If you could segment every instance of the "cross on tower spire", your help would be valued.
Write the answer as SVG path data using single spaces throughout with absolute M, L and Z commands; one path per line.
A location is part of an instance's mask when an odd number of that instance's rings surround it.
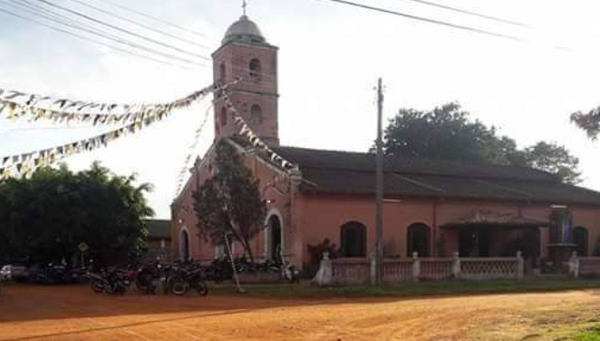
M 243 15 L 246 16 L 246 12 L 247 4 L 246 0 L 243 0 L 242 9 L 243 7 Z

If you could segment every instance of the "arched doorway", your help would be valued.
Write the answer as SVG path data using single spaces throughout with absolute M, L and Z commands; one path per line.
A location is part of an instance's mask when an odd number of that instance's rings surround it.
M 190 241 L 189 234 L 187 230 L 188 229 L 182 229 L 180 236 L 180 257 L 182 261 L 187 261 L 191 259 L 191 254 Z
M 584 257 L 588 255 L 588 232 L 586 228 L 581 226 L 578 226 L 573 229 L 572 236 L 572 241 L 576 246 L 575 250 L 578 256 L 582 256 Z
M 283 244 L 282 226 L 279 217 L 273 213 L 268 220 L 267 243 L 267 257 L 273 260 L 280 261 L 282 260 Z
M 341 252 L 344 257 L 366 257 L 366 227 L 363 223 L 352 221 L 354 222 L 348 222 L 341 226 L 340 237 Z
M 407 230 L 407 256 L 412 258 L 413 252 L 417 252 L 419 257 L 430 257 L 431 230 L 429 226 L 425 224 L 421 223 L 414 223 L 409 226 Z

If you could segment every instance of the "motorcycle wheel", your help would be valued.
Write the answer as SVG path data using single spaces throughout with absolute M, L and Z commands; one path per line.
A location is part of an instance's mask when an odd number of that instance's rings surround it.
M 198 295 L 204 297 L 208 295 L 209 290 L 208 286 L 205 281 L 199 281 L 196 286 L 196 288 Z
M 92 281 L 90 284 L 91 289 L 96 293 L 99 294 L 103 292 L 104 290 L 104 285 L 98 281 Z
M 176 295 L 180 296 L 185 295 L 188 289 L 188 285 L 185 281 L 181 280 L 174 280 L 171 285 L 170 288 L 171 292 Z
M 121 296 L 125 295 L 126 291 L 126 285 L 122 283 L 119 283 L 117 288 L 116 290 L 116 294 L 120 296 Z

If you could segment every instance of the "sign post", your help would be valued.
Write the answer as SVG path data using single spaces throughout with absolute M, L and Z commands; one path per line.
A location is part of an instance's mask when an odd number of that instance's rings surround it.
M 81 267 L 84 268 L 85 266 L 85 253 L 89 250 L 89 246 L 84 242 L 83 242 L 78 245 L 78 248 L 81 253 Z

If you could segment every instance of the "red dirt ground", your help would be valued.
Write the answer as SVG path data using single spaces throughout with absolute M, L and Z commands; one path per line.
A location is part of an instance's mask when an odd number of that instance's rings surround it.
M 218 340 L 331 340 L 335 341 L 380 340 L 520 340 L 547 339 L 538 333 L 542 329 L 554 328 L 557 323 L 570 323 L 586 316 L 593 316 L 600 312 L 600 296 L 593 291 L 575 291 L 558 293 L 486 295 L 408 299 L 384 299 L 272 300 L 232 296 L 210 296 L 203 298 L 192 295 L 185 297 L 161 296 L 143 296 L 132 292 L 122 297 L 94 294 L 88 287 L 59 287 L 7 286 L 0 300 L 0 341 L 11 340 L 23 341 L 27 340 L 46 341 L 50 340 L 127 341 L 149 340 L 157 341 Z

